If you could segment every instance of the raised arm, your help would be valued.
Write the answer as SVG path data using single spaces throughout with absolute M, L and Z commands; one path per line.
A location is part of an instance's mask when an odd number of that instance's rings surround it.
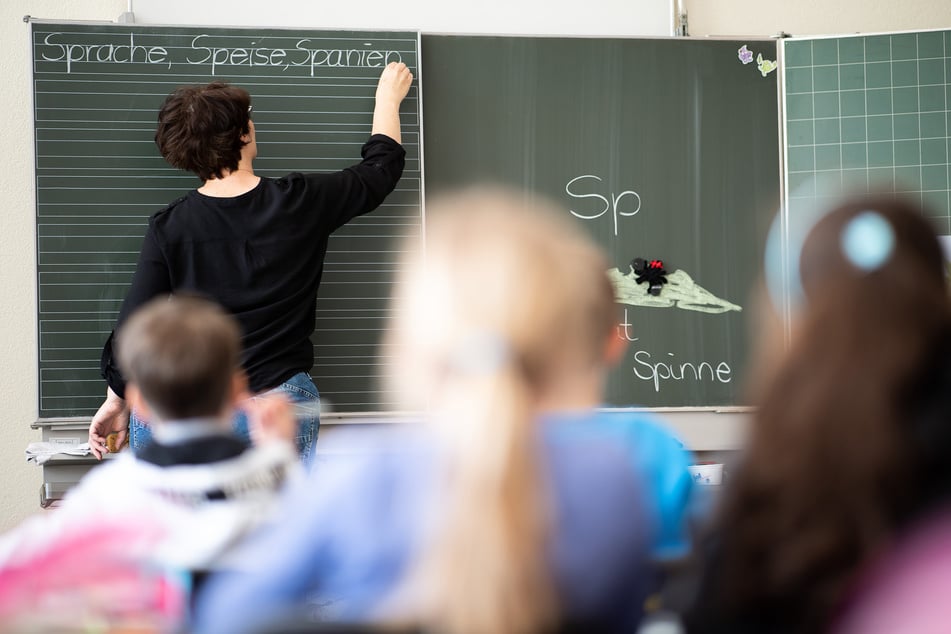
M 375 104 L 372 127 L 372 134 L 383 134 L 402 144 L 401 137 L 399 111 L 400 104 L 407 94 L 413 78 L 412 74 L 403 62 L 391 62 L 385 68 L 379 79 L 375 97 Z

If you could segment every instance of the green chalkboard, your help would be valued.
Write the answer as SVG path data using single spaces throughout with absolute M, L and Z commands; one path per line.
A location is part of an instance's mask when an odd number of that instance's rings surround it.
M 626 356 L 609 379 L 608 401 L 613 406 L 691 407 L 741 405 L 748 347 L 751 292 L 761 269 L 765 233 L 780 204 L 780 144 L 775 42 L 672 39 L 610 39 L 444 36 L 422 36 L 423 71 L 425 190 L 427 196 L 451 187 L 486 182 L 510 184 L 548 198 L 592 234 L 611 256 L 624 322 L 618 334 L 631 341 Z M 671 281 L 654 299 L 631 276 L 630 262 L 637 257 L 663 260 Z
M 951 30 L 791 40 L 784 42 L 785 72 L 784 92 L 787 139 L 787 180 L 791 214 L 846 191 L 886 190 L 917 198 L 929 212 L 940 234 L 951 235 L 951 168 L 948 132 L 951 128 Z
M 36 168 L 39 361 L 39 417 L 90 416 L 101 402 L 106 388 L 98 370 L 101 347 L 112 327 L 131 277 L 148 216 L 199 184 L 194 177 L 166 166 L 152 141 L 158 107 L 175 86 L 224 79 L 247 88 L 252 97 L 260 153 L 254 167 L 262 176 L 281 176 L 292 171 L 335 171 L 359 160 L 360 147 L 369 135 L 376 81 L 385 63 L 401 59 L 418 75 L 417 33 L 337 32 L 305 30 L 196 28 L 32 23 L 32 35 Z M 414 86 L 402 107 L 403 137 L 408 163 L 399 187 L 379 210 L 342 228 L 331 240 L 318 301 L 314 377 L 323 396 L 340 410 L 357 412 L 386 410 L 389 400 L 378 388 L 378 345 L 387 312 L 388 279 L 395 262 L 392 239 L 420 229 L 419 94 Z
M 624 322 L 618 334 L 632 341 L 626 357 L 609 382 L 611 405 L 720 406 L 740 404 L 747 351 L 749 295 L 760 268 L 763 237 L 779 201 L 779 123 L 774 41 L 649 40 L 423 36 L 420 63 L 417 34 L 32 23 L 35 110 L 40 418 L 91 415 L 105 389 L 98 372 L 98 357 L 130 280 L 147 216 L 198 183 L 164 164 L 152 142 L 155 115 L 163 97 L 177 85 L 223 78 L 247 87 L 253 98 L 260 153 L 254 167 L 266 177 L 294 171 L 331 171 L 353 163 L 370 127 L 373 89 L 382 62 L 402 58 L 421 80 L 422 97 L 414 86 L 402 109 L 408 164 L 399 188 L 378 211 L 345 227 L 332 239 L 318 302 L 314 376 L 323 396 L 342 412 L 386 411 L 394 401 L 379 389 L 379 342 L 386 323 L 389 280 L 396 258 L 393 240 L 421 228 L 421 101 L 425 101 L 426 193 L 486 180 L 511 184 L 554 200 L 605 247 L 613 260 Z M 654 299 L 632 280 L 629 264 L 634 257 L 663 259 L 672 282 Z

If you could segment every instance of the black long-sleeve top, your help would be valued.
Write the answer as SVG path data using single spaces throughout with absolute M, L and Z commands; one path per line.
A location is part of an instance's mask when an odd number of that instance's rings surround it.
M 315 327 L 316 297 L 330 234 L 353 218 L 376 209 L 396 186 L 405 165 L 405 152 L 401 145 L 385 135 L 372 135 L 362 149 L 362 162 L 332 174 L 290 174 L 280 179 L 261 178 L 255 189 L 233 198 L 209 197 L 194 190 L 150 217 L 131 286 L 122 305 L 115 328 L 104 346 L 101 362 L 102 375 L 115 393 L 124 397 L 125 381 L 118 367 L 113 347 L 115 332 L 136 309 L 154 297 L 182 291 L 194 292 L 215 300 L 237 318 L 243 332 L 242 365 L 248 375 L 251 390 L 257 392 L 277 386 L 298 372 L 311 370 L 315 358 L 310 337 Z

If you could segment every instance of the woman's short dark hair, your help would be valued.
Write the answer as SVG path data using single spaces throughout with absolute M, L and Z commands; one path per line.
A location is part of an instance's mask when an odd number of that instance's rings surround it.
M 152 300 L 135 312 L 119 331 L 117 343 L 119 363 L 125 377 L 138 388 L 150 408 L 163 420 L 177 420 L 220 415 L 229 397 L 233 376 L 240 366 L 240 329 L 235 319 L 213 302 L 193 296 L 174 296 Z
M 159 112 L 155 141 L 163 157 L 174 167 L 192 172 L 204 181 L 223 176 L 225 171 L 237 170 L 242 149 L 246 144 L 242 137 L 250 133 L 250 95 L 246 90 L 223 82 L 213 82 L 208 84 L 180 87 L 166 98 Z

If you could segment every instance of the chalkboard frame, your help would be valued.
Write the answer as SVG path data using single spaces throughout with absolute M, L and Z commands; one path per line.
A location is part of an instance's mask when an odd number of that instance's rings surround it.
M 664 412 L 711 412 L 732 413 L 748 411 L 746 407 L 731 403 L 717 405 L 661 406 L 657 407 L 633 407 L 621 406 L 616 409 L 625 409 L 648 410 Z M 333 412 L 330 417 L 346 419 L 351 416 L 355 419 L 378 417 L 391 414 L 395 417 L 402 416 L 400 412 L 389 412 L 366 411 L 362 412 Z M 423 86 L 423 65 L 422 60 L 423 48 L 421 41 L 427 34 L 417 33 L 420 59 L 418 60 L 420 85 Z M 423 153 L 422 142 L 425 138 L 422 132 L 424 104 L 422 99 L 419 100 L 421 146 L 419 151 L 421 163 L 423 159 Z M 420 189 L 424 191 L 425 183 L 423 172 L 425 168 L 421 166 L 420 173 Z M 693 41 L 701 38 L 657 38 L 659 39 L 683 41 Z M 76 24 L 69 22 L 46 22 L 36 21 L 37 24 Z M 755 42 L 770 42 L 774 40 L 752 38 L 746 41 Z M 424 195 L 420 202 L 421 209 L 425 204 Z M 158 27 L 161 25 L 146 25 L 150 27 Z M 167 28 L 189 28 L 173 26 Z M 653 39 L 651 38 L 629 38 L 633 39 Z M 702 38 L 706 42 L 711 38 Z M 781 185 L 782 174 L 779 175 Z M 591 39 L 582 37 L 576 39 Z M 784 143 L 779 143 L 781 149 Z

